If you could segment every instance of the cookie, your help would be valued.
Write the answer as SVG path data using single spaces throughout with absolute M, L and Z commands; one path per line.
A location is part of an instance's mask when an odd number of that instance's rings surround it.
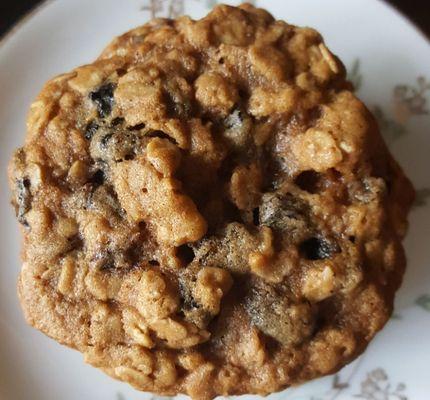
M 17 288 L 27 322 L 52 338 L 83 353 L 85 361 L 140 390 L 171 396 L 182 392 L 198 399 L 245 393 L 266 394 L 334 372 L 358 356 L 391 315 L 394 295 L 402 280 L 406 260 L 401 242 L 407 227 L 406 216 L 414 196 L 414 189 L 386 148 L 372 114 L 354 94 L 341 62 L 330 52 L 316 30 L 296 27 L 275 19 L 265 11 L 246 4 L 239 7 L 219 6 L 198 22 L 184 16 L 176 20 L 156 19 L 115 39 L 95 62 L 49 80 L 31 107 L 25 144 L 14 154 L 9 170 L 14 205 L 23 232 L 22 268 Z

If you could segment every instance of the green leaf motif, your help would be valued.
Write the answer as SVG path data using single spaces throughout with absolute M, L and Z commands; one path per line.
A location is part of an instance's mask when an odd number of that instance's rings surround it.
M 424 188 L 416 190 L 416 196 L 414 204 L 414 207 L 421 207 L 426 205 L 430 197 L 430 188 Z
M 400 84 L 395 86 L 393 92 L 395 101 L 403 106 L 408 112 L 411 116 L 415 116 L 426 115 L 430 114 L 430 110 L 428 107 L 428 100 L 426 96 L 428 91 L 430 91 L 430 84 L 425 77 L 421 76 L 417 78 L 417 85 Z
M 126 400 L 125 396 L 121 393 L 119 391 L 116 395 L 116 400 Z
M 422 307 L 425 311 L 430 312 L 430 296 L 429 294 L 425 294 L 418 297 L 415 302 L 418 306 Z
M 337 390 L 341 390 L 345 389 L 349 387 L 349 383 L 347 382 L 341 382 L 339 374 L 336 374 L 333 379 L 332 384 L 332 388 Z
M 217 0 L 206 0 L 205 3 L 206 7 L 211 8 L 212 8 L 218 4 L 219 4 L 219 1 Z M 250 4 L 256 6 L 256 0 L 247 0 L 245 2 Z
M 362 85 L 363 77 L 361 71 L 360 72 L 361 66 L 360 59 L 356 58 L 353 63 L 351 68 L 349 71 L 347 78 L 353 85 L 356 91 L 359 91 Z
M 377 121 L 380 128 L 381 132 L 385 139 L 388 144 L 392 143 L 396 140 L 403 136 L 408 132 L 405 126 L 397 122 L 393 119 L 387 116 L 384 110 L 379 106 L 375 106 L 373 110 L 374 115 Z
M 218 4 L 218 0 L 206 0 L 206 7 L 211 8 L 212 8 L 216 5 Z
M 404 391 L 406 389 L 406 385 L 403 383 L 399 383 L 396 388 L 396 392 Z
M 157 0 L 146 0 L 141 8 L 142 11 L 146 11 L 150 13 L 151 18 L 155 18 L 158 17 L 163 10 L 162 2 Z
M 398 383 L 395 390 L 393 390 L 394 385 L 390 381 L 389 377 L 383 368 L 377 368 L 366 374 L 366 378 L 360 383 L 360 393 L 354 395 L 353 397 L 371 400 L 408 400 L 408 397 L 402 393 L 406 389 L 406 385 L 402 382 Z

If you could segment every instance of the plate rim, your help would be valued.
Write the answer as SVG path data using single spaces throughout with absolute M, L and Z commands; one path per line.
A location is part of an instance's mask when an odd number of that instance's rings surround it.
M 41 2 L 35 5 L 28 10 L 0 36 L 0 51 L 7 43 L 10 40 L 31 20 L 37 16 L 42 11 L 59 0 L 42 0 Z M 412 27 L 415 32 L 422 39 L 430 46 L 430 35 L 427 35 L 419 25 L 409 16 L 403 12 L 395 5 L 388 2 L 388 0 L 375 0 L 392 11 L 404 22 Z

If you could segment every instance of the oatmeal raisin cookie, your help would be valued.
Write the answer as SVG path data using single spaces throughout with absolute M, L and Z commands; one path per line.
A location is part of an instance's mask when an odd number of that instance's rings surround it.
M 333 372 L 358 356 L 377 332 L 384 326 L 392 311 L 394 293 L 401 283 L 406 261 L 401 243 L 407 225 L 406 216 L 413 197 L 413 188 L 388 151 L 372 115 L 353 92 L 341 62 L 327 48 L 318 32 L 276 20 L 264 10 L 245 4 L 237 8 L 221 5 L 198 22 L 184 16 L 176 20 L 156 19 L 115 39 L 95 62 L 49 80 L 31 107 L 25 144 L 13 156 L 9 172 L 15 208 L 24 238 L 19 293 L 27 322 L 56 340 L 83 353 L 87 362 L 141 390 L 167 395 L 185 393 L 196 399 L 210 399 L 217 395 L 252 393 L 266 394 Z

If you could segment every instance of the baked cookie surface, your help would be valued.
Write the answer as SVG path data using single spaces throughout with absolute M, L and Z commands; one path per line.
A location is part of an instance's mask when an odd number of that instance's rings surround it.
M 154 20 L 115 39 L 95 62 L 50 80 L 31 107 L 25 145 L 14 154 L 9 171 L 13 200 L 24 238 L 18 291 L 27 322 L 54 339 L 82 352 L 87 362 L 141 390 L 170 395 L 185 393 L 195 398 L 209 399 L 217 395 L 252 393 L 266 394 L 333 372 L 358 356 L 391 315 L 394 294 L 401 282 L 406 262 L 401 242 L 407 228 L 406 216 L 414 195 L 413 188 L 387 150 L 372 115 L 354 95 L 341 62 L 331 54 L 316 31 L 277 21 L 263 10 L 245 4 L 238 8 L 219 5 L 204 19 Z

